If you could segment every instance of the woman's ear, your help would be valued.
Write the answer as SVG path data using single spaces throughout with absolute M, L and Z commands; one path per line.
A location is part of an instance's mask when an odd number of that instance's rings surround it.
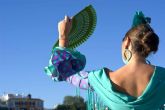
M 124 48 L 127 49 L 128 49 L 131 43 L 131 41 L 129 37 L 127 37 L 124 42 Z

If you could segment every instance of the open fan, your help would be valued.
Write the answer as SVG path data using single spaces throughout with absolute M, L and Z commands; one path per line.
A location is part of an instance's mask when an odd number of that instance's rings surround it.
M 97 17 L 96 14 L 95 9 L 91 6 L 93 5 L 90 5 L 86 7 L 74 16 L 73 15 L 72 22 L 72 27 L 68 36 L 69 40 L 68 38 L 69 43 L 67 48 L 73 49 L 77 47 L 86 41 L 94 31 L 94 30 L 96 26 Z M 56 40 L 58 41 L 54 44 L 53 49 L 57 46 L 58 46 L 59 40 Z

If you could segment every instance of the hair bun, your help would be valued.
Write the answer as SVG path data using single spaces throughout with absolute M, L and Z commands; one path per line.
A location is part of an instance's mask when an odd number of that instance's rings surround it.
M 150 31 L 146 33 L 141 40 L 142 43 L 144 47 L 143 53 L 142 51 L 143 56 L 147 57 L 151 52 L 156 53 L 157 49 L 158 51 L 159 37 L 152 31 Z

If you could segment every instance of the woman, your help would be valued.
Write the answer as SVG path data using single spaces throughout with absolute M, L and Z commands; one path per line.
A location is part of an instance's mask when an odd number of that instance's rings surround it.
M 54 48 L 54 53 L 51 57 L 49 66 L 45 68 L 46 73 L 55 81 L 66 81 L 74 85 L 84 89 L 92 88 L 102 99 L 109 108 L 113 110 L 158 110 L 165 102 L 165 70 L 164 68 L 152 65 L 146 61 L 146 59 L 150 53 L 155 53 L 158 49 L 159 42 L 159 38 L 153 30 L 148 23 L 142 23 L 132 28 L 128 31 L 123 39 L 122 46 L 122 56 L 123 60 L 126 65 L 122 67 L 115 71 L 111 71 L 111 70 L 107 68 L 103 68 L 96 71 L 80 71 L 84 68 L 86 61 L 85 56 L 78 52 L 73 50 L 67 49 L 68 38 L 68 34 L 72 25 L 72 21 L 69 17 L 65 16 L 65 19 L 59 22 L 58 26 L 59 34 L 59 47 Z

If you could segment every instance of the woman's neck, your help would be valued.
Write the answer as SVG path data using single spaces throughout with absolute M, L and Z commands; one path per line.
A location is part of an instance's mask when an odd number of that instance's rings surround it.
M 147 64 L 146 61 L 146 59 L 145 58 L 140 56 L 136 54 L 133 54 L 131 59 L 130 60 L 128 64 L 131 65 L 136 65 L 136 66 L 140 64 L 140 65 L 143 64 Z

